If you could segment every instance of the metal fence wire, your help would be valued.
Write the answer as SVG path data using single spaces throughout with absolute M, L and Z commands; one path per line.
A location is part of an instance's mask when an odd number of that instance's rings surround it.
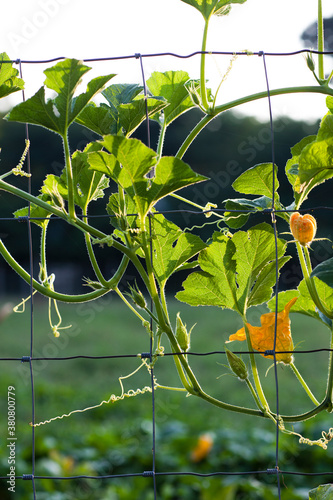
M 37 356 L 34 351 L 34 307 L 33 284 L 31 279 L 30 286 L 30 324 L 27 328 L 30 332 L 30 351 L 23 357 L 1 357 L 0 361 L 5 367 L 5 362 L 22 363 L 28 366 L 27 376 L 29 380 L 31 399 L 31 468 L 15 476 L 15 480 L 31 482 L 32 499 L 38 498 L 38 482 L 50 480 L 75 481 L 79 479 L 112 481 L 120 478 L 124 480 L 133 477 L 143 477 L 147 482 L 147 492 L 150 488 L 154 499 L 158 499 L 158 491 L 157 484 L 160 477 L 167 476 L 195 476 L 202 479 L 213 476 L 274 476 L 276 483 L 276 498 L 281 499 L 281 478 L 288 475 L 311 476 L 320 476 L 329 482 L 333 482 L 333 471 L 298 472 L 294 470 L 284 470 L 279 468 L 279 441 L 280 431 L 277 424 L 275 438 L 275 464 L 263 470 L 233 471 L 227 470 L 220 470 L 202 473 L 191 471 L 163 471 L 156 469 L 156 459 L 159 451 L 156 447 L 156 416 L 154 382 L 154 367 L 150 371 L 151 413 L 152 428 L 151 443 L 152 454 L 146 459 L 150 464 L 149 470 L 141 470 L 135 473 L 96 476 L 92 475 L 58 476 L 41 476 L 36 473 L 36 435 L 39 429 L 35 425 L 35 380 L 34 371 L 35 363 L 42 361 L 55 362 L 53 361 L 70 362 L 76 359 L 93 360 L 112 359 L 120 359 L 126 364 L 130 358 L 137 358 L 139 354 L 112 355 L 98 356 L 80 355 L 59 357 L 55 356 Z M 276 400 L 276 413 L 279 418 L 279 406 L 280 398 L 276 354 L 280 352 L 276 350 L 277 315 L 278 307 L 279 277 L 278 264 L 277 233 L 275 215 L 278 211 L 275 204 L 275 187 L 273 174 L 272 195 L 272 208 L 267 211 L 271 219 L 275 239 L 276 273 L 275 297 L 276 303 L 274 349 L 265 353 L 273 356 Z M 269 82 L 269 76 L 266 64 L 266 57 L 288 57 L 303 53 L 320 53 L 316 51 L 306 49 L 287 53 L 274 53 L 261 51 L 250 54 L 260 57 L 263 65 L 263 75 L 257 77 L 264 78 L 267 94 L 268 115 L 270 126 L 271 159 L 273 172 L 275 163 L 274 122 L 271 104 L 271 94 Z M 186 55 L 167 53 L 135 54 L 116 57 L 89 59 L 83 61 L 93 63 L 127 59 L 133 59 L 139 62 L 145 96 L 147 98 L 147 93 L 144 63 L 145 59 L 168 56 L 176 58 L 188 59 L 203 53 L 199 51 Z M 33 277 L 34 263 L 33 238 L 31 224 L 30 209 L 27 217 L 20 218 L 20 222 L 26 223 L 26 235 L 29 251 L 29 274 Z M 17 64 L 23 79 L 23 65 L 49 63 L 65 59 L 64 56 L 47 60 L 23 60 L 7 61 Z M 225 350 L 206 352 L 187 352 L 188 356 L 204 356 L 225 355 Z M 229 52 L 213 51 L 208 54 L 228 56 L 247 56 L 246 52 Z M 153 360 L 152 339 L 148 351 L 146 345 L 141 354 L 142 359 Z M 146 135 L 147 145 L 150 146 L 151 134 L 149 127 L 148 109 L 146 100 Z M 311 350 L 297 351 L 297 355 L 327 351 L 331 349 L 317 349 Z M 27 171 L 31 173 L 30 153 L 28 151 L 27 162 Z M 311 207 L 311 212 L 320 209 L 332 210 L 332 207 Z M 172 211 L 168 210 L 156 213 L 184 213 L 185 210 Z M 12 440 L 17 438 L 12 435 L 2 440 L 4 447 L 7 440 Z M 177 356 L 181 353 L 164 353 L 163 357 Z M 17 223 L 18 219 L 0 218 L 0 222 L 9 220 Z M 189 209 L 187 213 L 202 215 L 202 211 L 198 212 Z M 2 481 L 8 482 L 8 475 L 0 477 Z M 26 124 L 26 138 L 29 139 L 29 128 Z M 332 56 L 333 52 L 324 52 Z M 216 208 L 216 212 L 224 210 Z M 249 354 L 245 350 L 241 354 Z M 26 100 L 23 91 L 22 98 Z

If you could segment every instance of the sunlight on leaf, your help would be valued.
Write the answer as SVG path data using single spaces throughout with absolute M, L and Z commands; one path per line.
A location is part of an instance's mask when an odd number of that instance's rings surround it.
M 94 96 L 102 90 L 107 82 L 116 75 L 112 74 L 95 78 L 88 83 L 86 92 L 85 92 L 74 98 L 74 94 L 81 81 L 82 76 L 92 68 L 75 59 L 65 59 L 54 66 L 45 70 L 46 79 L 44 83 L 47 88 L 54 90 L 57 94 L 56 98 L 45 100 L 45 87 L 41 87 L 35 95 L 14 107 L 6 116 L 7 120 L 39 125 L 55 132 L 63 136 L 66 134 L 68 128 L 88 104 Z
M 13 67 L 12 63 L 6 63 L 2 61 L 9 61 L 10 59 L 7 54 L 4 52 L 0 54 L 0 98 L 5 97 L 24 88 L 24 81 L 18 77 L 19 71 Z
M 228 13 L 232 4 L 238 3 L 239 4 L 245 3 L 246 0 L 182 0 L 183 2 L 188 4 L 199 10 L 205 19 L 208 20 L 211 16 L 211 15 L 215 14 L 220 16 Z
M 273 228 L 265 223 L 252 228 L 247 232 L 239 231 L 231 238 L 216 232 L 213 236 L 213 242 L 205 249 L 200 252 L 198 261 L 202 271 L 193 273 L 183 283 L 183 291 L 178 292 L 176 298 L 191 305 L 213 305 L 234 310 L 243 315 L 248 307 L 267 301 L 271 296 L 276 277 L 275 270 L 275 248 Z M 278 240 L 278 266 L 280 267 L 289 259 L 283 257 L 286 247 L 284 240 Z

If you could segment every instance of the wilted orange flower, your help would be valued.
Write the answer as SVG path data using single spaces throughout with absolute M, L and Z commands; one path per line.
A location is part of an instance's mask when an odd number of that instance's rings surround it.
M 211 434 L 209 433 L 204 433 L 199 436 L 196 447 L 192 450 L 191 456 L 191 460 L 194 462 L 199 462 L 206 458 L 210 451 L 211 451 L 213 444 L 213 438 Z
M 269 358 L 273 358 L 273 355 L 264 356 L 263 352 L 267 350 L 273 350 L 274 346 L 275 318 L 275 312 L 272 312 L 261 315 L 261 326 L 257 327 L 247 323 L 247 326 L 249 330 L 252 347 L 258 351 L 262 351 L 262 356 Z M 297 297 L 293 297 L 286 305 L 283 311 L 277 313 L 277 326 L 276 351 L 293 351 L 293 343 L 291 335 L 289 313 L 291 308 L 297 300 Z M 246 340 L 245 328 L 244 327 L 229 337 L 229 342 L 235 340 L 242 341 Z M 293 358 L 291 353 L 276 353 L 276 360 L 288 364 L 292 362 Z
M 291 215 L 290 220 L 290 228 L 295 240 L 299 242 L 302 246 L 308 246 L 313 240 L 316 234 L 317 226 L 315 218 L 310 214 L 301 215 L 299 212 L 296 212 Z

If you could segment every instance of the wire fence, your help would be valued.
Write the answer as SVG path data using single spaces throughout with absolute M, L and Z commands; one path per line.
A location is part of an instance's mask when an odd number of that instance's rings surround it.
M 125 362 L 131 358 L 139 358 L 153 361 L 152 339 L 147 352 L 147 345 L 141 353 L 130 353 L 119 355 L 105 355 L 101 356 L 85 355 L 63 356 L 43 356 L 35 355 L 34 348 L 34 305 L 33 284 L 31 279 L 30 286 L 30 325 L 26 327 L 30 334 L 30 351 L 27 355 L 19 357 L 0 357 L 1 362 L 23 363 L 29 367 L 29 382 L 31 397 L 31 468 L 15 476 L 15 480 L 30 481 L 33 500 L 38 498 L 38 485 L 40 481 L 53 480 L 74 481 L 79 479 L 104 480 L 124 479 L 134 477 L 141 477 L 147 479 L 155 500 L 158 498 L 157 479 L 166 476 L 195 476 L 199 478 L 204 478 L 216 476 L 274 476 L 276 483 L 276 498 L 281 499 L 282 495 L 281 478 L 287 475 L 328 477 L 333 483 L 333 470 L 324 471 L 308 472 L 280 469 L 279 446 L 280 430 L 276 424 L 275 445 L 275 462 L 274 467 L 268 467 L 264 470 L 233 471 L 227 470 L 220 470 L 203 473 L 192 471 L 161 471 L 156 469 L 156 460 L 158 452 L 156 445 L 156 414 L 154 380 L 154 367 L 150 372 L 151 412 L 152 429 L 151 442 L 152 455 L 146 459 L 150 464 L 150 468 L 136 473 L 103 475 L 43 476 L 36 474 L 36 435 L 39 427 L 35 426 L 35 380 L 34 371 L 35 363 L 39 361 L 57 361 L 68 362 L 78 359 L 90 360 L 115 359 L 121 359 Z M 317 51 L 304 49 L 299 51 L 275 53 L 260 51 L 250 53 L 261 58 L 263 65 L 263 73 L 267 94 L 268 114 L 270 126 L 271 162 L 274 170 L 275 160 L 274 129 L 274 119 L 271 104 L 271 92 L 266 64 L 266 57 L 288 57 L 304 53 L 321 54 Z M 321 352 L 332 352 L 330 348 L 322 348 L 307 350 L 280 351 L 276 349 L 276 340 L 279 282 L 279 270 L 276 266 L 276 283 L 274 293 L 276 300 L 275 331 L 274 346 L 273 350 L 263 352 L 255 351 L 255 355 L 263 354 L 273 356 L 274 362 L 274 371 L 277 420 L 280 414 L 279 405 L 280 401 L 279 384 L 276 355 L 280 353 L 291 352 L 296 356 Z M 190 54 L 184 55 L 166 52 L 165 53 L 135 54 L 124 56 L 103 58 L 85 59 L 84 62 L 102 62 L 129 59 L 134 59 L 139 61 L 145 98 L 147 94 L 144 59 L 168 56 L 176 58 L 188 59 L 203 53 L 197 51 Z M 29 273 L 33 277 L 34 265 L 33 237 L 31 223 L 40 218 L 32 218 L 30 214 L 26 217 L 21 217 L 17 219 L 4 217 L 0 221 L 9 221 L 25 223 L 26 227 L 29 252 Z M 273 174 L 272 197 L 272 209 L 262 211 L 269 214 L 274 231 L 276 263 L 278 263 L 277 234 L 275 215 L 282 211 L 275 207 L 275 187 Z M 43 60 L 21 60 L 7 61 L 19 65 L 21 78 L 23 78 L 23 66 L 29 64 L 44 64 L 59 61 L 66 58 L 58 57 L 53 59 Z M 187 352 L 188 356 L 201 357 L 227 354 L 223 349 L 206 352 Z M 168 210 L 157 212 L 163 214 L 186 213 L 196 215 L 202 215 L 203 211 L 185 210 Z M 233 53 L 229 52 L 213 51 L 206 54 L 229 56 L 245 56 L 250 54 L 246 51 Z M 151 134 L 149 127 L 148 109 L 146 100 L 146 142 L 150 148 Z M 333 210 L 328 206 L 316 206 L 306 211 Z M 27 165 L 28 174 L 32 172 L 30 153 L 27 154 Z M 170 353 L 166 352 L 161 357 L 165 358 L 179 356 L 181 352 Z M 16 439 L 15 433 L 6 438 L 11 442 Z M 223 213 L 226 209 L 213 208 L 216 213 Z M 245 351 L 235 351 L 234 354 L 250 354 Z M 29 128 L 26 124 L 26 138 L 29 139 Z M 104 215 L 91 215 L 90 218 L 106 217 Z M 0 477 L 1 480 L 8 481 L 8 475 Z M 323 52 L 327 55 L 333 55 L 333 52 Z M 247 212 L 251 213 L 251 210 L 241 210 Z M 292 209 L 283 211 L 292 212 Z M 234 211 L 228 208 L 228 212 Z M 23 91 L 23 101 L 25 96 Z

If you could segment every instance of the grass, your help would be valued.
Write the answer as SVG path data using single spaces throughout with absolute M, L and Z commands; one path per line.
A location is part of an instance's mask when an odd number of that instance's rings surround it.
M 253 470 L 275 466 L 275 428 L 270 422 L 234 413 L 225 412 L 193 397 L 188 398 L 181 392 L 157 390 L 155 396 L 157 444 L 157 466 L 162 470 L 196 470 L 205 472 L 215 470 Z M 63 475 L 116 473 L 151 470 L 152 417 L 151 394 L 141 395 L 64 418 L 36 428 L 36 474 Z M 61 330 L 60 338 L 53 337 L 47 318 L 47 302 L 40 299 L 35 301 L 34 328 L 34 357 L 54 357 L 119 355 L 143 353 L 149 351 L 149 336 L 138 320 L 117 299 L 105 298 L 82 306 L 60 305 L 64 326 L 73 325 L 70 329 Z M 119 377 L 128 375 L 140 365 L 137 357 L 96 360 L 86 359 L 34 362 L 35 422 L 40 422 L 75 410 L 97 405 L 112 394 L 120 395 Z M 6 415 L 7 386 L 11 385 L 16 388 L 18 454 L 18 474 L 27 473 L 31 452 L 31 388 L 28 362 L 2 361 L 2 396 L 0 406 L 1 414 Z M 192 308 L 171 300 L 169 304 L 173 319 L 179 310 L 188 327 L 197 322 L 192 334 L 191 352 L 224 350 L 224 341 L 242 325 L 233 313 L 212 308 Z M 224 354 L 215 354 L 210 356 L 190 356 L 191 365 L 205 391 L 230 403 L 254 406 L 245 384 L 230 374 Z M 318 465 L 333 469 L 333 452 L 299 445 L 295 436 L 280 436 L 280 468 L 295 470 L 299 467 L 310 467 L 309 472 Z M 30 353 L 29 309 L 23 314 L 11 314 L 0 326 L 2 357 L 20 358 Z M 296 414 L 311 409 L 313 405 L 288 367 L 278 366 L 280 413 Z M 292 315 L 293 342 L 304 350 L 327 348 L 329 344 L 329 332 L 324 326 L 298 315 Z M 325 393 L 328 353 L 296 355 L 295 363 L 319 401 Z M 161 357 L 155 365 L 155 376 L 161 385 L 180 386 L 172 357 Z M 190 455 L 199 435 L 208 432 L 214 436 L 214 449 L 210 456 L 200 464 L 191 463 Z M 109 485 L 100 485 L 98 496 L 92 496 L 91 484 L 87 497 L 81 492 L 70 498 L 132 498 L 120 483 L 112 493 Z M 321 430 L 329 430 L 331 418 L 326 414 L 308 423 L 296 425 L 296 429 L 319 438 Z M 150 385 L 150 376 L 144 368 L 124 382 L 125 391 Z M 275 408 L 276 392 L 273 368 L 263 378 L 263 386 L 271 405 Z M 181 498 L 187 498 L 187 479 L 177 482 L 171 478 L 161 485 L 161 491 L 168 486 L 171 497 L 165 491 L 161 498 L 172 498 L 177 488 L 185 488 Z M 192 480 L 190 498 L 217 498 L 212 481 L 208 481 L 206 496 L 202 497 L 202 487 L 196 489 L 197 480 Z M 61 492 L 60 500 L 67 498 L 64 484 L 51 486 L 46 481 L 38 485 L 41 491 L 48 491 L 48 498 L 58 498 L 52 494 Z M 258 355 L 259 370 L 264 374 L 272 362 Z M 247 350 L 242 343 L 228 344 L 233 350 Z M 7 473 L 6 457 L 4 451 L 0 456 L 3 471 Z M 269 493 L 262 491 L 258 497 L 248 494 L 248 498 L 270 498 Z M 305 486 L 299 481 L 287 478 L 296 489 Z M 130 492 L 135 488 L 140 499 L 140 488 L 133 478 Z M 263 311 L 252 312 L 251 321 L 256 322 Z M 238 490 L 231 491 L 229 499 L 237 498 Z M 315 478 L 315 483 L 308 481 L 309 488 L 324 478 Z M 146 489 L 141 498 L 149 498 Z M 25 499 L 26 491 L 22 491 L 20 498 Z M 165 350 L 169 349 L 165 338 Z

